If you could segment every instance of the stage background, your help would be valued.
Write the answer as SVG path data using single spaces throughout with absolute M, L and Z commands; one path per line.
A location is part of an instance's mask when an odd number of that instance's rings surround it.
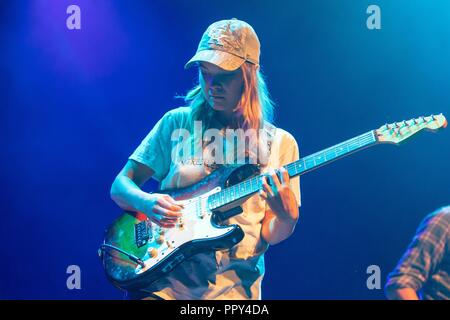
M 183 104 L 175 95 L 184 93 L 195 84 L 196 70 L 183 70 L 184 63 L 193 55 L 203 31 L 213 21 L 234 17 L 247 21 L 255 28 L 262 44 L 261 62 L 273 99 L 277 103 L 276 124 L 292 133 L 297 139 L 303 156 L 390 122 L 443 112 L 450 118 L 450 25 L 450 3 L 444 0 L 348 1 L 178 1 L 37 0 L 33 1 L 1 1 L 0 6 L 0 132 L 1 136 L 0 299 L 122 299 L 122 294 L 107 282 L 96 254 L 104 229 L 121 212 L 109 197 L 111 183 L 132 152 L 160 117 L 168 110 Z M 369 290 L 366 285 L 368 265 L 377 265 L 381 268 L 382 285 L 410 241 L 421 219 L 436 208 L 450 203 L 449 164 L 450 128 L 434 134 L 420 134 L 401 146 L 382 145 L 369 149 L 301 177 L 302 204 L 300 220 L 294 235 L 286 241 L 270 248 L 266 256 L 266 276 L 263 283 L 263 299 L 384 299 L 383 290 Z M 65 9 L 73 3 L 81 7 L 81 30 L 67 30 Z M 380 5 L 382 30 L 368 30 L 366 8 L 371 4 Z M 73 264 L 81 267 L 81 290 L 68 290 L 66 268 Z

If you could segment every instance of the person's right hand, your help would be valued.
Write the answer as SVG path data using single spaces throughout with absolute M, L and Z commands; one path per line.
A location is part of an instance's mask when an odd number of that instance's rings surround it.
M 164 194 L 153 193 L 148 195 L 148 199 L 145 203 L 143 213 L 147 215 L 149 219 L 157 224 L 162 227 L 167 228 L 171 228 L 175 227 L 178 220 L 182 215 L 183 206 L 177 203 L 170 195 Z

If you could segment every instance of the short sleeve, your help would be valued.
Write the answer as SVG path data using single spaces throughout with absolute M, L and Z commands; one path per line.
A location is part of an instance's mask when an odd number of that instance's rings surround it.
M 173 113 L 169 111 L 160 119 L 131 155 L 129 159 L 136 161 L 147 166 L 154 171 L 153 179 L 154 178 L 159 181 L 163 180 L 169 171 L 171 163 L 171 136 L 174 126 L 175 128 Z
M 291 134 L 287 133 L 281 141 L 280 148 L 280 165 L 283 166 L 296 161 L 299 160 L 299 149 L 298 144 L 294 137 Z M 299 176 L 290 179 L 291 188 L 294 193 L 299 207 L 301 206 L 300 180 Z

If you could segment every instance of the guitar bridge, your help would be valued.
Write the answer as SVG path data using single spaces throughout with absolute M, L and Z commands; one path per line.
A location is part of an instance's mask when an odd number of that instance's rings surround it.
M 152 232 L 150 223 L 146 220 L 141 222 L 137 224 L 135 224 L 135 241 L 138 248 L 139 248 L 147 244 L 149 240 L 152 236 Z

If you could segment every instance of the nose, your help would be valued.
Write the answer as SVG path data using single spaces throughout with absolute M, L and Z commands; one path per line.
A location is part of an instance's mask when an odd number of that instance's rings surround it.
M 216 94 L 220 93 L 222 90 L 222 84 L 218 78 L 219 77 L 211 77 L 211 78 L 209 82 L 210 91 L 213 95 Z

